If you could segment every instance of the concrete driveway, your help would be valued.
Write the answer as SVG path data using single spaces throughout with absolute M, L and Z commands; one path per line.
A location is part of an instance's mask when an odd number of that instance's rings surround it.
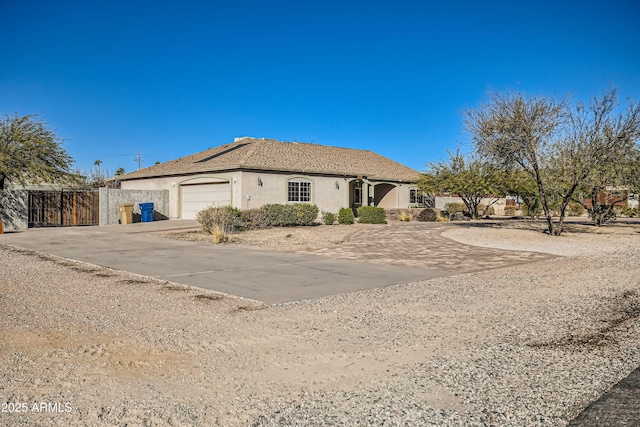
M 269 303 L 278 303 L 345 293 L 450 275 L 455 272 L 428 268 L 372 263 L 361 260 L 334 259 L 319 255 L 255 250 L 229 245 L 213 245 L 162 238 L 160 234 L 166 230 L 197 228 L 196 221 L 176 220 L 148 223 L 94 227 L 79 227 L 30 229 L 24 232 L 0 235 L 0 244 L 4 243 L 93 264 L 222 292 Z

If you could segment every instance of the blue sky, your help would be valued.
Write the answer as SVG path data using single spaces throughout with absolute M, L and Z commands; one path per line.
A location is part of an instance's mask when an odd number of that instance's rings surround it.
M 232 141 L 237 136 L 265 137 L 371 150 L 421 171 L 426 162 L 447 158 L 447 151 L 469 142 L 462 125 L 464 111 L 486 100 L 487 91 L 518 91 L 530 95 L 572 96 L 585 101 L 611 86 L 618 88 L 621 99 L 640 100 L 640 7 L 635 0 L 585 1 L 330 1 L 135 1 L 121 2 L 0 0 L 0 52 L 0 114 L 39 114 L 63 139 L 79 170 L 88 171 L 98 158 L 112 174 L 119 166 L 130 172 L 137 169 L 136 154 L 142 154 L 143 168 Z

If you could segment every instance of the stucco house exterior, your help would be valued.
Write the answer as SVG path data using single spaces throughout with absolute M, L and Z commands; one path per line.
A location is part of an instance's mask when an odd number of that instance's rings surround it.
M 417 206 L 422 202 L 415 184 L 420 175 L 417 171 L 370 151 L 296 142 L 282 142 L 274 139 L 242 137 L 236 138 L 234 142 L 124 175 L 120 177 L 122 189 L 151 190 L 169 190 L 170 218 L 194 219 L 199 211 L 209 206 L 219 206 L 230 205 L 239 209 L 256 208 L 266 204 L 283 204 L 299 202 L 316 204 L 321 211 L 337 212 L 341 207 L 377 206 L 389 209 Z

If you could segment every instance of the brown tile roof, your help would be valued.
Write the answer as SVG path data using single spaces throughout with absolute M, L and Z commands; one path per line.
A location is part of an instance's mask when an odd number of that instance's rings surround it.
M 368 150 L 360 150 L 296 142 L 282 142 L 272 139 L 242 138 L 230 144 L 213 148 L 191 155 L 143 169 L 118 177 L 123 180 L 218 171 L 235 169 L 268 170 L 304 173 L 332 174 L 352 176 L 366 176 L 374 180 L 415 181 L 419 175 L 417 171 Z

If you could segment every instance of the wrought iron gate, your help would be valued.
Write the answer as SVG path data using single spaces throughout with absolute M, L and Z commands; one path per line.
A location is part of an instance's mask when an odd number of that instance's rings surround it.
M 29 227 L 64 226 L 99 225 L 99 192 L 96 190 L 64 190 L 62 191 L 29 191 L 28 206 L 29 204 Z

